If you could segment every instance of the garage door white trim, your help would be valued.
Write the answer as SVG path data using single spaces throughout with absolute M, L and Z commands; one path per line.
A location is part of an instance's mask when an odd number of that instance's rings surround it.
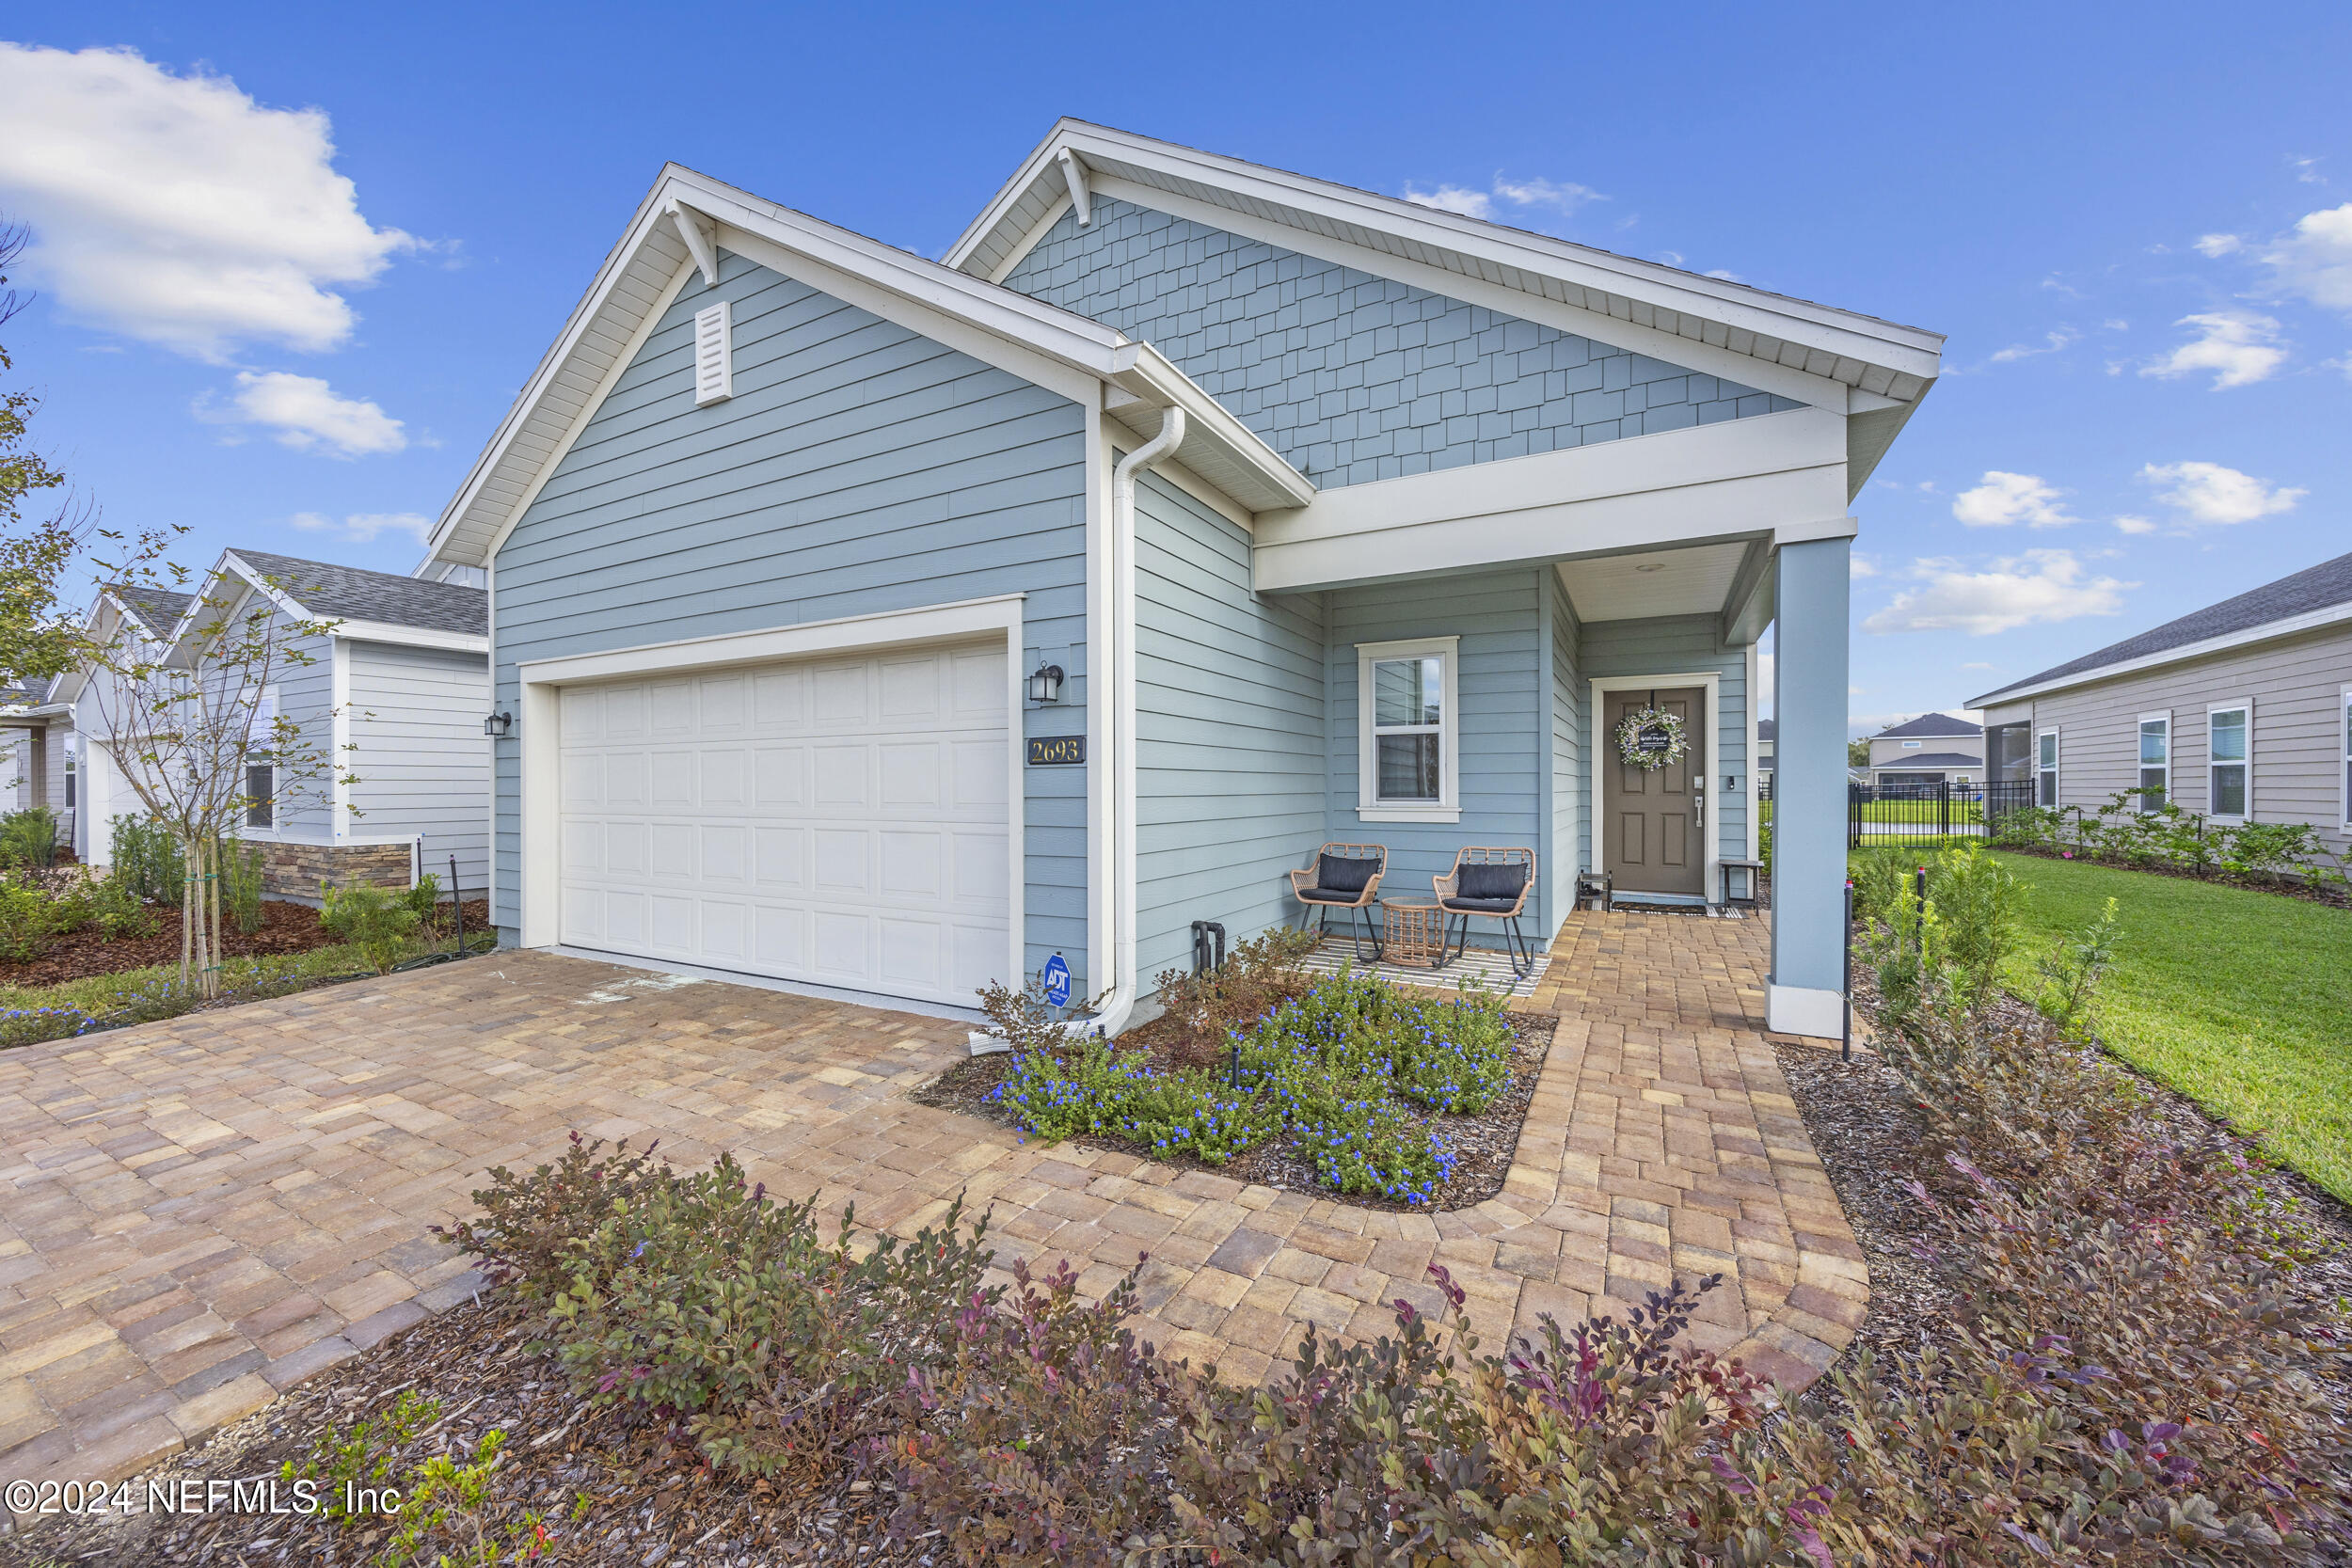
M 870 653 L 918 645 L 1002 638 L 1006 651 L 1008 850 L 1009 854 L 1008 977 L 1025 972 L 1025 920 L 1022 620 L 1024 596 L 1015 594 L 710 638 L 695 639 L 519 664 L 521 694 L 516 717 L 520 757 L 521 942 L 527 947 L 552 947 L 559 941 L 561 799 L 561 688 L 567 684 L 710 670 L 830 654 Z

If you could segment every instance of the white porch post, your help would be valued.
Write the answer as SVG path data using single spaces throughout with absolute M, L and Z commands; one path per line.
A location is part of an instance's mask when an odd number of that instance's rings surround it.
M 1777 549 L 1774 710 L 1777 727 L 1772 862 L 1772 973 L 1768 989 L 1768 1027 L 1775 1032 L 1832 1038 L 1843 1033 L 1843 890 L 1847 854 L 1846 720 L 1849 680 L 1850 540 L 1837 538 L 1785 545 Z

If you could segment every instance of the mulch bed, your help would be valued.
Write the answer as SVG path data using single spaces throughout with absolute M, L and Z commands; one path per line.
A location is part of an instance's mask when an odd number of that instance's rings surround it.
M 580 1568 L 739 1568 L 787 1563 L 927 1563 L 932 1556 L 887 1550 L 879 1539 L 888 1497 L 843 1474 L 748 1483 L 716 1475 L 658 1428 L 628 1428 L 616 1414 L 589 1410 L 550 1357 L 526 1349 L 532 1332 L 516 1309 L 485 1297 L 434 1317 L 306 1385 L 129 1483 L 142 1505 L 150 1481 L 206 1481 L 274 1477 L 282 1462 L 307 1458 L 321 1435 L 388 1409 L 404 1389 L 440 1400 L 443 1421 L 405 1448 L 386 1484 L 399 1485 L 433 1454 L 470 1459 L 483 1433 L 497 1428 L 508 1435 L 497 1480 L 498 1522 L 518 1521 L 526 1509 L 540 1512 L 556 1542 L 541 1560 Z M 133 1513 L 44 1521 L 21 1537 L 0 1536 L 0 1563 L 14 1568 L 88 1563 L 116 1568 L 188 1564 L 344 1568 L 381 1561 L 389 1528 L 362 1523 L 345 1528 L 305 1515 L 229 1511 L 192 1514 Z M 580 1493 L 592 1499 L 584 1520 L 569 1522 Z
M 178 961 L 182 954 L 179 911 L 158 908 L 158 933 L 151 938 L 109 940 L 96 930 L 83 930 L 52 938 L 40 958 L 22 962 L 0 961 L 0 985 L 34 988 Z M 250 935 L 236 930 L 233 922 L 224 919 L 221 936 L 225 957 L 254 957 L 296 954 L 334 944 L 341 940 L 323 928 L 316 908 L 269 899 L 262 904 L 262 925 Z M 466 922 L 469 933 L 487 929 L 487 902 L 474 899 L 465 906 Z M 445 929 L 448 924 L 446 905 L 438 924 Z
M 1376 1195 L 1337 1193 L 1279 1138 L 1256 1145 L 1220 1166 L 1188 1154 L 1153 1152 L 1150 1158 L 1182 1168 L 1200 1170 L 1274 1188 L 1311 1193 L 1339 1203 L 1394 1212 L 1426 1212 L 1468 1208 L 1500 1193 L 1507 1177 L 1521 1127 L 1560 1019 L 1555 1014 L 1509 1013 L 1504 1016 L 1515 1036 L 1506 1087 L 1479 1115 L 1422 1115 L 1448 1139 L 1458 1158 L 1452 1177 L 1438 1186 L 1428 1204 L 1409 1204 Z M 1015 1118 L 986 1096 L 1002 1081 L 1011 1057 L 999 1053 L 961 1062 L 911 1097 L 919 1102 L 1018 1127 Z M 1169 1040 L 1148 1026 L 1121 1039 L 1139 1041 L 1155 1068 L 1189 1065 L 1171 1053 Z M 1121 1140 L 1089 1135 L 1072 1140 L 1084 1146 L 1135 1155 L 1145 1152 Z

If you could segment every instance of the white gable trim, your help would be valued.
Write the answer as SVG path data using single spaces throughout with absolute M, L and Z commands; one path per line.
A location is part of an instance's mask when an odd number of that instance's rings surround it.
M 1156 406 L 1215 404 L 1156 355 L 1100 324 L 761 199 L 674 165 L 669 166 L 437 524 L 419 574 L 441 561 L 486 564 L 693 271 L 715 265 L 715 249 L 723 248 L 1091 407 L 1100 405 L 1103 384 L 1116 381 Z M 1204 478 L 1239 483 L 1234 499 L 1250 509 L 1300 503 L 1314 488 L 1231 417 L 1202 423 L 1209 447 L 1184 454 Z M 691 256 L 686 239 L 707 221 L 714 251 L 707 261 Z
M 1363 250 L 1433 263 L 1438 270 L 1507 286 L 1512 292 L 1582 305 L 1589 312 L 1631 322 L 1912 402 L 1939 374 L 1942 335 L 1454 214 L 1360 190 L 1066 119 L 1058 122 L 948 252 L 948 265 L 993 275 L 1009 250 L 1032 232 L 1053 189 L 1062 183 L 1055 162 L 1065 150 L 1083 158 L 1098 198 L 1130 176 L 1153 188 L 1161 211 L 1174 185 L 1214 195 L 1217 212 L 1242 211 L 1279 224 L 1285 232 L 1348 238 Z

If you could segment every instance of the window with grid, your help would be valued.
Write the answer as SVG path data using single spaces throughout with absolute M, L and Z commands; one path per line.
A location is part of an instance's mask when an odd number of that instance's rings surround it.
M 2169 714 L 2141 716 L 2138 724 L 2138 810 L 2151 813 L 2160 808 L 2170 793 Z
M 2211 709 L 2208 715 L 2209 767 L 2208 811 L 2217 817 L 2247 817 L 2250 809 L 2250 709 L 2243 705 Z
M 2037 805 L 2047 808 L 2056 808 L 2058 803 L 2059 733 L 2052 730 L 2041 732 L 2037 741 Z
M 1458 821 L 1458 638 L 1359 644 L 1360 756 L 1359 811 L 1367 820 Z

